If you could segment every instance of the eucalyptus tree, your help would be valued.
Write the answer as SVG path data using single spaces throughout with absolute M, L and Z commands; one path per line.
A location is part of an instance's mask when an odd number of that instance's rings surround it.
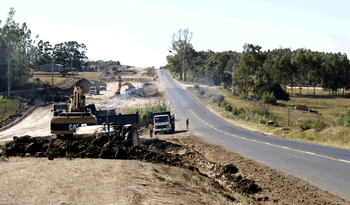
M 191 60 L 188 55 L 189 50 L 192 46 L 191 42 L 192 38 L 192 32 L 190 32 L 188 28 L 184 29 L 185 30 L 180 29 L 176 32 L 174 33 L 172 37 L 171 46 L 169 51 L 178 57 L 180 64 L 181 62 L 182 71 L 182 75 L 180 75 L 180 80 L 185 81 L 186 80 L 186 76 L 187 68 L 190 62 L 189 61 Z
M 262 46 L 250 44 L 245 44 L 243 47 L 244 49 L 241 55 L 240 61 L 239 62 L 237 66 L 237 72 L 235 69 L 235 74 L 237 74 L 235 77 L 235 81 L 238 81 L 243 89 L 244 93 L 245 93 L 248 86 L 249 85 L 255 85 L 259 84 L 260 81 L 263 75 L 264 75 L 263 70 L 263 64 L 266 57 L 266 54 L 261 51 Z

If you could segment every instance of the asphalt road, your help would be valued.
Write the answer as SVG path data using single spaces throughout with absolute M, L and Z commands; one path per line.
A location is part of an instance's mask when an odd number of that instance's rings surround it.
M 162 75 L 158 69 L 159 79 L 163 86 L 174 110 L 177 122 L 182 124 L 185 128 L 185 119 L 189 118 L 190 123 L 189 130 L 207 140 L 250 158 L 268 166 L 279 169 L 296 176 L 306 179 L 312 184 L 344 197 L 350 200 L 350 150 L 336 148 L 295 141 L 288 140 L 274 137 L 255 132 L 249 131 L 233 125 L 218 117 L 202 105 L 186 91 L 179 86 L 165 70 L 162 71 Z

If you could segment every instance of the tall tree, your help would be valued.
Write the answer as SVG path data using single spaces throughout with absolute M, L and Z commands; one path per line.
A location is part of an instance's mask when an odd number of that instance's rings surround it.
M 184 81 L 186 81 L 186 77 L 187 67 L 189 64 L 190 59 L 188 55 L 189 49 L 193 46 L 190 42 L 192 38 L 192 31 L 191 33 L 187 27 L 185 30 L 180 29 L 175 33 L 173 34 L 172 38 L 170 51 L 179 58 L 180 64 L 181 62 L 182 71 L 182 75 L 180 75 L 180 79 Z

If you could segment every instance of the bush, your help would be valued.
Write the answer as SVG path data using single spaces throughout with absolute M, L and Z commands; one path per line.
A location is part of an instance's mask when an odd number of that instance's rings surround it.
M 240 108 L 234 107 L 232 110 L 233 115 L 237 116 L 245 112 L 246 111 L 242 108 Z
M 279 100 L 289 101 L 290 99 L 289 94 L 284 90 L 282 88 L 279 84 L 261 83 L 258 85 L 257 85 L 254 91 L 254 93 L 257 97 L 262 98 L 265 93 L 270 93 L 272 92 L 275 98 Z
M 199 87 L 198 90 L 198 94 L 203 96 L 205 94 L 205 90 L 203 88 Z
M 246 92 L 247 93 L 241 92 L 239 95 L 240 98 L 242 99 L 246 99 L 248 97 L 248 93 Z
M 319 119 L 318 119 L 312 127 L 315 129 L 317 130 L 315 131 L 320 131 L 324 129 L 327 125 Z
M 311 128 L 311 124 L 310 123 L 306 123 L 302 122 L 303 123 L 299 123 L 298 126 L 300 129 L 304 131 L 310 129 Z
M 223 101 L 220 103 L 219 102 L 219 107 L 221 107 L 225 108 L 227 104 L 227 102 L 225 100 Z
M 166 104 L 163 102 L 159 101 L 155 103 L 150 103 L 144 106 L 142 106 L 136 107 L 124 113 L 127 114 L 133 114 L 137 112 L 139 112 L 140 123 L 138 124 L 141 126 L 147 126 L 152 120 L 152 116 L 153 112 L 164 111 L 166 111 Z
M 276 98 L 272 92 L 270 93 L 264 93 L 262 97 L 262 102 L 265 104 L 275 104 L 277 100 L 276 99 Z
M 344 127 L 350 127 L 350 109 L 347 113 L 343 114 L 341 114 L 337 120 L 339 125 L 340 125 Z
M 215 95 L 213 99 L 213 102 L 217 102 L 220 103 L 224 101 L 224 96 L 220 94 L 221 95 Z
M 225 110 L 229 111 L 230 112 L 231 112 L 233 108 L 232 107 L 232 106 L 228 104 L 225 106 Z

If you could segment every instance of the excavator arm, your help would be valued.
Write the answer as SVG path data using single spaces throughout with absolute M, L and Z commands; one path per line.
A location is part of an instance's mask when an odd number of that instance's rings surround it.
M 133 85 L 131 83 L 127 82 L 123 83 L 119 82 L 117 91 L 115 93 L 116 95 L 120 95 L 120 91 L 122 86 L 129 85 Z

